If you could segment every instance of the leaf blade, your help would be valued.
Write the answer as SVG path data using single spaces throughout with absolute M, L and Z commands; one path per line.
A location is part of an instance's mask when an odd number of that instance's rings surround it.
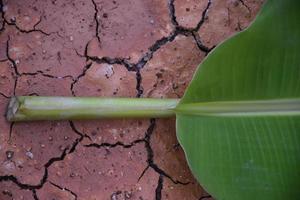
M 255 21 L 249 28 L 226 41 L 214 50 L 201 65 L 177 108 L 177 118 L 176 122 L 178 139 L 185 151 L 186 156 L 193 173 L 203 186 L 216 198 L 226 200 L 253 199 L 274 200 L 286 198 L 297 199 L 300 195 L 300 138 L 299 98 L 300 94 L 300 61 L 299 57 L 300 47 L 300 16 L 299 12 L 300 2 L 296 0 L 269 0 Z M 271 115 L 261 112 L 254 111 L 264 111 L 263 105 L 258 109 L 250 106 L 250 114 L 247 106 L 234 105 L 238 102 L 244 105 L 256 102 L 284 101 L 286 99 L 298 99 L 294 105 L 290 102 L 280 108 L 281 105 L 267 105 L 267 111 L 274 110 Z M 291 110 L 294 115 L 289 112 L 279 112 L 278 111 Z M 234 115 L 234 111 L 242 114 Z

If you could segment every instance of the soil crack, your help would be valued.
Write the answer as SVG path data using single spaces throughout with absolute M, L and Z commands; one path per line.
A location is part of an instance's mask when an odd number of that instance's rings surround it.
M 42 188 L 47 181 L 48 179 L 48 170 L 50 166 L 56 162 L 63 161 L 66 157 L 68 155 L 74 152 L 79 143 L 87 136 L 81 133 L 76 129 L 75 128 L 72 122 L 70 122 L 70 124 L 72 128 L 72 130 L 76 132 L 81 137 L 76 138 L 71 147 L 67 146 L 63 151 L 60 156 L 50 158 L 44 165 L 44 174 L 39 183 L 35 185 L 32 185 L 20 182 L 14 175 L 8 175 L 0 176 L 0 182 L 10 181 L 17 185 L 20 189 L 25 190 L 30 190 L 34 193 L 33 194 L 34 199 L 38 199 L 36 194 L 36 190 L 38 190 Z
M 2 9 L 2 14 L 3 22 L 2 29 L 5 29 L 5 24 L 9 25 L 10 26 L 14 26 L 19 32 L 29 34 L 27 33 L 38 32 L 44 35 L 49 36 L 53 33 L 48 33 L 40 29 L 35 28 L 41 23 L 42 19 L 41 15 L 39 21 L 35 24 L 34 25 L 32 29 L 27 30 L 23 29 L 18 26 L 15 18 L 11 19 L 10 20 L 10 21 L 5 18 L 5 12 L 3 10 L 3 5 L 1 5 Z
M 76 193 L 69 189 L 65 187 L 62 187 L 57 184 L 53 183 L 54 182 L 49 181 L 50 184 L 59 189 L 63 191 L 67 191 L 68 192 L 73 196 L 75 200 L 77 200 L 78 197 Z
M 138 139 L 128 144 L 125 144 L 119 141 L 118 141 L 115 143 L 100 143 L 102 144 L 93 143 L 86 145 L 83 146 L 85 147 L 90 147 L 101 148 L 105 147 L 112 148 L 119 146 L 123 147 L 124 148 L 130 148 L 134 146 L 139 143 L 144 142 L 144 140 L 142 139 Z
M 189 184 L 189 182 L 182 182 L 177 180 L 173 178 L 163 170 L 157 166 L 154 161 L 154 154 L 153 150 L 151 146 L 151 136 L 152 136 L 156 125 L 156 121 L 155 119 L 151 119 L 150 122 L 150 124 L 146 132 L 144 140 L 145 142 L 145 147 L 147 151 L 147 161 L 148 165 L 140 177 L 140 180 L 150 166 L 150 168 L 151 168 L 160 175 L 165 177 L 172 181 L 174 184 L 178 184 L 185 185 Z
M 100 21 L 98 20 L 99 18 L 99 14 L 98 16 L 99 12 L 98 7 L 95 1 L 96 0 L 91 0 L 94 7 L 95 12 L 94 13 L 94 20 L 96 23 L 95 35 L 97 38 L 99 45 L 101 45 L 101 42 L 99 34 L 99 29 Z
M 244 0 L 239 0 L 240 3 L 245 7 L 246 7 L 246 8 L 249 12 L 251 15 L 251 10 L 249 6 L 246 4 Z
M 155 199 L 157 200 L 161 200 L 162 193 L 163 187 L 163 180 L 164 176 L 162 175 L 160 175 L 158 180 L 158 184 L 155 191 Z
M 207 195 L 200 197 L 199 200 L 204 200 L 209 198 L 213 198 L 212 197 L 211 195 Z

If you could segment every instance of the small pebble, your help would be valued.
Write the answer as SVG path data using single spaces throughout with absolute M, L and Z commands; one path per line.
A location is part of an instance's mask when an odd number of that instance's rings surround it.
M 9 150 L 10 151 L 6 151 L 6 156 L 8 160 L 11 160 L 13 158 L 14 154 L 14 152 Z
M 34 159 L 32 158 L 34 157 L 32 152 L 28 151 L 26 152 L 26 156 L 30 158 L 30 159 Z
M 66 149 L 62 146 L 59 146 L 59 148 L 62 152 L 63 151 Z
M 15 21 L 16 23 L 16 17 L 14 16 L 12 17 L 11 17 L 10 21 L 14 23 Z
M 111 200 L 118 200 L 117 195 L 118 194 L 112 194 L 111 196 Z
M 132 197 L 132 193 L 128 191 L 125 191 L 125 195 L 124 193 L 125 199 L 130 199 Z
M 150 23 L 153 24 L 154 24 L 154 20 L 150 20 Z
M 70 41 L 73 41 L 74 40 L 73 36 L 70 36 Z
M 40 144 L 41 148 L 45 148 L 45 144 L 41 144 L 41 146 Z
M 48 140 L 51 141 L 53 141 L 53 137 L 51 136 L 49 136 Z
M 70 138 L 68 136 L 64 136 L 64 140 L 68 140 Z

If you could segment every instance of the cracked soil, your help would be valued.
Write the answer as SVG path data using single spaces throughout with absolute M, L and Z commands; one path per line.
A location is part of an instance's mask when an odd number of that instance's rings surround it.
M 176 140 L 174 119 L 161 119 L 72 121 L 9 123 L 5 120 L 5 110 L 10 97 L 16 95 L 85 96 L 177 98 L 182 96 L 198 65 L 216 45 L 233 34 L 246 28 L 256 15 L 264 0 L 112 0 L 0 0 L 0 132 L 0 200 L 22 199 L 61 200 L 77 199 L 88 200 L 150 200 L 154 199 L 187 200 L 213 199 L 201 187 L 193 177 L 187 166 L 183 151 Z

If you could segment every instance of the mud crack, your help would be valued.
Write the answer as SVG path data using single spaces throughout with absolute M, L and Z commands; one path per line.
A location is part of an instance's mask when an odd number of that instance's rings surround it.
M 213 49 L 211 48 L 209 48 L 204 45 L 203 44 L 198 33 L 199 30 L 205 21 L 207 14 L 212 2 L 210 1 L 212 0 L 208 0 L 208 2 L 205 9 L 204 9 L 202 13 L 201 18 L 198 22 L 196 26 L 192 28 L 187 28 L 180 25 L 179 24 L 177 20 L 175 6 L 174 4 L 175 0 L 169 0 L 168 4 L 169 8 L 169 13 L 171 20 L 171 21 L 175 28 L 175 32 L 177 32 L 177 34 L 189 36 L 192 36 L 196 42 L 199 49 L 207 54 L 208 53 Z
M 143 171 L 143 173 L 140 178 L 142 177 L 149 167 L 159 174 L 171 180 L 174 184 L 178 184 L 185 185 L 189 184 L 189 182 L 182 182 L 177 180 L 173 178 L 158 166 L 157 165 L 154 161 L 154 154 L 153 150 L 151 146 L 151 138 L 153 134 L 156 125 L 156 121 L 155 119 L 151 119 L 150 121 L 150 125 L 147 130 L 145 136 L 144 141 L 145 139 L 145 147 L 147 151 L 147 160 L 148 164 L 147 168 Z
M 29 190 L 33 191 L 34 190 L 41 189 L 47 180 L 48 176 L 48 168 L 55 162 L 63 160 L 67 154 L 67 152 L 68 148 L 65 148 L 63 152 L 60 156 L 51 158 L 44 166 L 44 174 L 42 178 L 38 184 L 36 185 L 32 185 L 24 183 L 21 183 L 16 177 L 12 175 L 8 175 L 0 176 L 0 182 L 5 181 L 10 181 L 16 184 L 20 189 Z
M 197 32 L 193 32 L 192 34 L 194 39 L 195 40 L 198 47 L 201 51 L 205 52 L 206 55 L 213 49 L 216 47 L 214 46 L 210 48 L 206 47 L 202 42 L 198 33 Z
M 78 197 L 76 193 L 69 189 L 65 187 L 62 187 L 57 184 L 53 183 L 54 182 L 49 181 L 50 184 L 59 189 L 63 191 L 67 191 L 68 192 L 73 196 L 75 200 L 77 200 Z
M 249 12 L 251 15 L 251 8 L 246 4 L 244 0 L 239 0 L 239 1 Z
M 40 29 L 35 28 L 41 23 L 42 19 L 42 18 L 40 15 L 39 21 L 35 24 L 34 25 L 32 29 L 27 30 L 20 28 L 17 24 L 16 18 L 14 17 L 9 20 L 6 19 L 5 15 L 5 11 L 3 9 L 4 6 L 2 1 L 1 0 L 1 4 L 2 12 L 1 10 L 3 21 L 2 27 L 3 31 L 5 28 L 5 24 L 6 24 L 10 26 L 13 26 L 19 31 L 22 33 L 26 33 L 26 34 L 34 32 L 37 32 L 44 35 L 49 36 L 53 33 L 48 33 Z
M 164 176 L 162 175 L 159 176 L 159 177 L 157 186 L 155 192 L 155 199 L 157 200 L 161 200 L 162 193 L 163 187 L 163 180 Z
M 203 200 L 208 199 L 213 197 L 210 195 L 205 195 L 201 197 L 200 196 L 199 200 Z
M 3 0 L 0 0 L 0 10 L 2 21 L 1 28 L 0 29 L 0 33 L 5 30 L 5 16 L 4 7 Z
M 4 97 L 5 98 L 10 98 L 10 97 L 1 92 L 0 91 L 0 95 Z
M 157 173 L 159 174 L 159 178 L 158 185 L 156 189 L 156 199 L 161 199 L 161 192 L 163 188 L 163 178 L 167 178 L 173 182 L 175 184 L 187 185 L 190 182 L 182 182 L 177 180 L 172 177 L 158 166 L 154 161 L 154 154 L 153 150 L 151 146 L 151 137 L 155 128 L 156 123 L 155 119 L 150 119 L 150 124 L 147 130 L 146 129 L 145 137 L 142 139 L 138 139 L 126 144 L 120 141 L 118 141 L 114 143 L 106 143 L 106 142 L 98 144 L 99 143 L 92 143 L 85 145 L 84 146 L 84 147 L 89 148 L 113 148 L 117 147 L 130 148 L 140 143 L 144 143 L 147 154 L 147 166 L 143 171 L 140 176 L 139 175 L 138 181 L 142 178 L 148 169 L 151 168 Z
M 9 41 L 10 43 L 10 36 L 8 36 L 8 38 L 6 42 L 6 56 L 8 60 L 12 65 L 12 67 L 14 71 L 14 73 L 16 80 L 16 82 L 18 78 L 22 76 L 30 76 L 41 75 L 48 78 L 58 79 L 62 79 L 69 78 L 73 79 L 74 78 L 70 75 L 62 76 L 56 76 L 49 74 L 46 73 L 40 70 L 38 70 L 35 72 L 24 72 L 20 73 L 17 66 L 17 62 L 10 56 L 9 52 L 10 46 Z M 16 84 L 15 85 L 16 87 Z
M 85 53 L 84 57 L 85 57 L 87 61 L 90 60 L 94 62 L 100 63 L 115 64 L 119 64 L 125 66 L 128 71 L 132 71 L 136 72 L 136 89 L 137 93 L 136 97 L 142 97 L 143 93 L 143 89 L 141 85 L 142 81 L 142 77 L 140 71 L 153 57 L 154 53 L 162 47 L 168 43 L 172 42 L 178 35 L 190 36 L 194 38 L 196 42 L 199 49 L 207 54 L 211 49 L 203 45 L 197 32 L 200 28 L 204 22 L 211 4 L 211 0 L 209 0 L 205 9 L 202 13 L 202 17 L 194 28 L 186 28 L 179 25 L 176 18 L 175 11 L 174 0 L 169 0 L 168 7 L 169 5 L 169 13 L 171 21 L 175 28 L 169 35 L 161 38 L 154 42 L 154 44 L 149 47 L 147 51 L 136 63 L 132 63 L 127 60 L 129 59 L 122 58 L 118 58 L 102 57 L 100 58 L 96 56 L 89 56 L 87 52 L 88 43 L 86 44 Z M 94 0 L 92 0 L 93 5 L 95 10 L 94 19 L 96 22 L 96 34 L 98 41 L 100 41 L 99 34 L 98 36 L 99 22 L 97 17 L 99 11 L 97 5 Z M 74 85 L 79 79 L 84 76 L 86 71 L 91 67 L 87 65 L 83 68 L 83 72 L 75 79 L 71 86 L 71 90 L 74 97 L 75 95 L 73 89 Z M 83 55 L 76 54 L 81 57 Z
M 182 34 L 186 33 L 190 33 L 199 31 L 200 28 L 204 22 L 207 16 L 207 13 L 211 5 L 211 0 L 208 0 L 207 6 L 206 7 L 202 13 L 201 19 L 200 19 L 195 27 L 191 28 L 187 28 L 180 25 L 179 24 L 177 20 L 175 6 L 174 4 L 175 0 L 169 0 L 168 4 L 169 8 L 169 12 L 172 24 L 174 25 L 176 30 Z
M 99 45 L 101 45 L 101 42 L 99 34 L 99 27 L 100 23 L 99 18 L 99 14 L 98 16 L 99 12 L 98 7 L 95 1 L 93 0 L 91 0 L 94 7 L 95 12 L 94 13 L 94 20 L 96 23 L 95 35 L 98 41 Z
M 32 190 L 33 199 L 35 200 L 39 200 L 39 198 L 38 197 L 35 189 Z
M 74 80 L 73 78 L 73 82 L 71 84 L 70 89 L 73 96 L 77 96 L 76 95 L 74 91 L 74 87 L 76 83 L 80 80 L 80 78 L 84 77 L 86 73 L 92 65 L 92 63 L 88 63 L 83 69 L 81 74 L 79 74 Z
M 50 158 L 44 165 L 44 172 L 43 176 L 38 184 L 34 185 L 32 185 L 20 182 L 16 177 L 12 175 L 8 175 L 0 176 L 0 182 L 4 182 L 8 181 L 12 182 L 17 185 L 20 189 L 24 190 L 28 190 L 32 191 L 34 199 L 38 199 L 37 195 L 36 194 L 36 190 L 38 190 L 42 188 L 47 181 L 48 179 L 48 171 L 49 167 L 53 165 L 56 162 L 63 161 L 66 157 L 68 155 L 74 152 L 79 143 L 86 137 L 89 137 L 84 134 L 80 133 L 75 127 L 73 123 L 73 122 L 70 121 L 70 125 L 72 129 L 75 133 L 79 135 L 79 137 L 75 139 L 75 140 L 71 146 L 67 146 L 59 156 Z
M 102 144 L 93 143 L 86 145 L 84 145 L 84 147 L 88 147 L 103 148 L 107 147 L 109 148 L 113 148 L 119 146 L 123 147 L 124 148 L 130 148 L 139 143 L 144 142 L 144 140 L 143 139 L 140 139 L 136 140 L 128 144 L 125 144 L 119 141 L 118 141 L 115 143 L 100 143 Z

